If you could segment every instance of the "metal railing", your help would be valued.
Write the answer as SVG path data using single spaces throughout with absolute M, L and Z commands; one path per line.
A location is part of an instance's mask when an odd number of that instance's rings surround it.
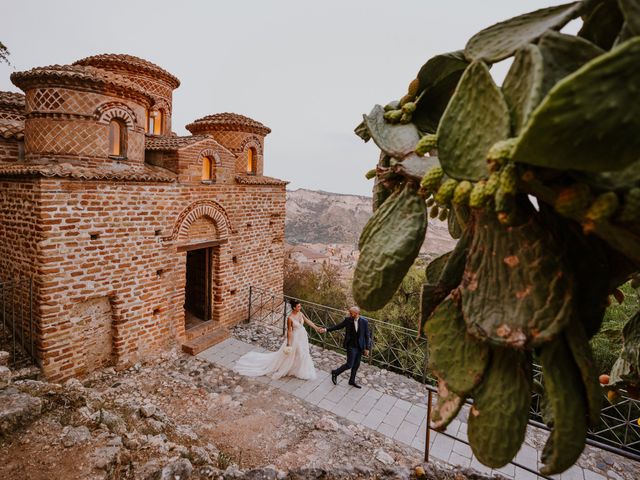
M 369 317 L 368 318 L 372 333 L 373 341 L 368 363 L 410 377 L 426 385 L 429 391 L 434 391 L 435 379 L 427 370 L 428 351 L 425 338 L 418 338 L 418 331 Z M 640 415 L 640 401 L 623 396 L 620 400 L 613 405 L 604 399 L 599 424 L 588 432 L 587 444 L 640 461 L 640 425 L 636 422 Z M 286 325 L 286 318 L 289 312 L 288 303 L 293 297 L 276 295 L 267 290 L 252 286 L 249 290 L 249 303 L 247 320 L 274 325 L 281 323 L 284 336 Z M 300 302 L 306 315 L 317 325 L 334 325 L 343 320 L 346 315 L 345 310 L 340 310 L 299 299 L 294 299 Z M 320 335 L 313 330 L 309 330 L 309 341 L 323 348 L 343 352 L 342 341 L 343 335 L 339 332 Z M 533 393 L 530 414 L 530 425 L 548 430 L 547 426 L 542 422 L 541 398 L 539 393 Z M 534 379 L 541 380 L 542 376 L 541 367 L 534 364 Z
M 9 279 L 0 278 L 0 324 L 3 328 L 0 332 L 0 350 L 8 350 L 11 356 L 11 367 L 16 368 L 25 367 L 37 362 L 35 332 L 33 297 L 33 277 L 26 277 L 15 276 Z

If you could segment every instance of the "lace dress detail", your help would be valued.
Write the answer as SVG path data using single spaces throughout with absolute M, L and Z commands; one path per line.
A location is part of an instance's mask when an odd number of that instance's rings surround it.
M 304 321 L 302 315 L 295 316 L 291 315 L 293 329 L 291 343 L 291 352 L 287 354 L 284 350 L 287 344 L 286 338 L 278 351 L 265 353 L 255 352 L 250 352 L 241 357 L 234 366 L 234 371 L 246 376 L 257 376 L 268 375 L 275 379 L 287 376 L 292 376 L 302 379 L 316 379 L 316 373 L 309 349 L 308 335 L 304 327 Z

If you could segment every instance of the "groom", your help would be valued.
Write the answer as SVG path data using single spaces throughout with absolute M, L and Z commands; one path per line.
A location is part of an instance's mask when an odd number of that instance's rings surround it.
M 326 332 L 336 331 L 345 328 L 345 335 L 343 345 L 347 352 L 347 360 L 345 364 L 331 371 L 333 385 L 337 385 L 337 378 L 342 372 L 351 369 L 349 384 L 356 388 L 362 388 L 355 380 L 357 371 L 359 367 L 362 355 L 368 356 L 371 345 L 371 338 L 369 326 L 367 319 L 360 317 L 360 309 L 356 306 L 349 308 L 349 316 L 344 319 L 341 323 L 325 329 Z

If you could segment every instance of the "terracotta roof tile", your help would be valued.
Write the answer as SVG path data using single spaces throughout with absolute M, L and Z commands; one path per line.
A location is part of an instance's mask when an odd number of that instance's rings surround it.
M 154 100 L 145 90 L 121 75 L 91 66 L 71 65 L 54 65 L 50 66 L 39 67 L 26 71 L 13 73 L 10 78 L 14 84 L 24 90 L 30 87 L 44 84 L 81 85 L 85 86 L 89 84 L 101 88 L 111 89 L 121 93 L 143 97 L 149 100 Z
M 24 122 L 16 120 L 0 120 L 0 138 L 11 139 L 9 138 L 22 139 L 24 136 Z
M 4 91 L 0 91 L 0 109 L 4 109 L 1 107 L 12 107 L 16 109 L 25 109 L 25 96 L 21 93 Z
M 286 185 L 290 182 L 267 176 L 247 175 L 236 175 L 235 178 L 236 182 L 240 184 L 255 185 Z
M 257 133 L 261 135 L 267 135 L 272 130 L 259 122 L 248 117 L 234 113 L 224 112 L 203 117 L 198 119 L 186 126 L 189 131 L 196 134 L 208 131 L 246 131 L 252 133 Z
M 110 168 L 84 167 L 66 163 L 31 164 L 23 163 L 19 164 L 4 165 L 0 166 L 0 177 L 7 176 L 29 176 L 62 177 L 85 180 L 118 180 L 140 182 L 175 182 L 176 176 L 170 172 L 164 169 L 147 165 L 141 166 L 125 166 L 121 168 Z
M 157 65 L 144 59 L 135 56 L 124 54 L 101 54 L 90 56 L 76 61 L 72 65 L 86 65 L 101 68 L 121 70 L 126 70 L 134 72 L 144 71 L 155 76 L 159 76 L 172 86 L 173 88 L 177 88 L 181 84 L 178 78 Z
M 212 137 L 205 135 L 181 136 L 148 136 L 146 138 L 145 149 L 155 151 L 176 151 Z

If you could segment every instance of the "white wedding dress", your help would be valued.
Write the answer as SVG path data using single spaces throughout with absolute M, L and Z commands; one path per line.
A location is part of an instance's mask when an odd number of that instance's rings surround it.
M 302 379 L 316 379 L 316 373 L 309 349 L 308 335 L 304 327 L 304 320 L 300 312 L 297 316 L 293 314 L 291 316 L 293 327 L 290 353 L 284 353 L 287 342 L 286 338 L 278 351 L 264 353 L 250 352 L 241 357 L 234 366 L 234 371 L 246 376 L 256 377 L 257 376 L 268 375 L 275 379 L 287 376 L 293 376 Z

